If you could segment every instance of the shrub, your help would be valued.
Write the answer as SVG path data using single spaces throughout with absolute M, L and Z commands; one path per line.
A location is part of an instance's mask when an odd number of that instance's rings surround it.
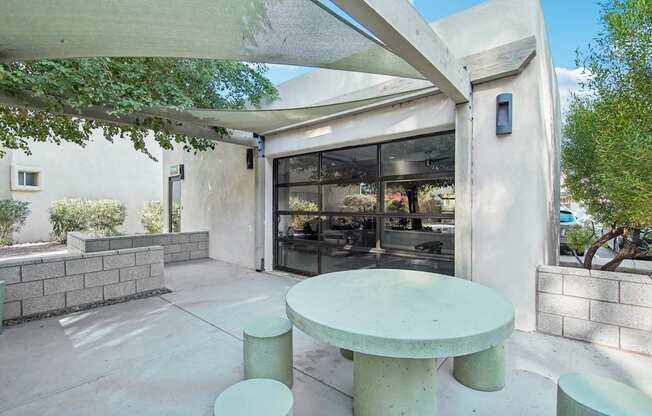
M 99 200 L 87 201 L 88 213 L 88 230 L 96 236 L 108 236 L 117 234 L 117 227 L 121 226 L 124 222 L 126 217 L 126 207 L 120 200 L 110 200 Z
M 585 251 L 591 246 L 596 237 L 592 227 L 584 224 L 572 224 L 566 232 L 567 243 L 574 255 L 584 255 Z
M 88 203 L 81 199 L 73 199 L 66 198 L 53 201 L 49 209 L 49 218 L 52 228 L 52 233 L 55 239 L 63 243 L 66 243 L 66 237 L 68 232 L 79 231 L 86 231 L 88 227 Z
M 157 233 L 161 233 L 163 230 L 163 207 L 161 201 L 146 201 L 141 212 L 141 222 L 146 232 L 152 234 Z
M 30 213 L 29 202 L 4 199 L 6 200 L 0 200 L 0 245 L 8 245 L 12 244 L 12 232 L 18 232 L 25 222 Z

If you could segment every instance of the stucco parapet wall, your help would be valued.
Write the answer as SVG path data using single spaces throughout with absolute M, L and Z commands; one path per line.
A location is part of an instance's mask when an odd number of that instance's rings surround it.
M 537 330 L 545 333 L 594 343 L 652 356 L 652 275 L 601 271 L 559 266 L 539 266 L 537 276 Z
M 84 255 L 111 250 L 117 250 L 124 253 L 144 247 L 159 246 L 164 248 L 164 262 L 168 263 L 205 258 L 209 258 L 209 231 L 197 231 L 195 232 L 163 233 L 157 234 L 138 234 L 121 236 L 103 237 L 98 238 L 84 233 L 76 232 L 68 233 L 67 242 L 69 251 L 79 252 Z
M 0 261 L 0 280 L 6 280 L 5 313 L 4 319 L 11 320 L 92 303 L 106 301 L 136 294 L 143 291 L 165 288 L 163 263 L 164 259 L 164 246 L 150 246 L 146 247 L 90 253 L 76 253 L 52 256 L 43 255 L 26 259 Z

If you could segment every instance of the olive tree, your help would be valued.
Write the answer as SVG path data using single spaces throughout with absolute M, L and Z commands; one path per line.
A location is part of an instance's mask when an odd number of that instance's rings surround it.
M 610 240 L 623 235 L 625 244 L 616 257 L 603 266 L 602 270 L 615 270 L 624 259 L 635 258 L 647 253 L 640 240 L 642 232 L 652 225 L 652 0 L 608 0 L 602 4 L 601 18 L 603 30 L 586 52 L 578 53 L 578 65 L 586 68 L 589 76 L 581 85 L 588 94 L 572 96 L 563 131 L 562 152 L 562 167 L 567 187 L 573 198 L 583 203 L 595 220 L 607 226 L 607 231 L 592 242 L 584 257 L 584 267 L 590 269 L 597 249 Z

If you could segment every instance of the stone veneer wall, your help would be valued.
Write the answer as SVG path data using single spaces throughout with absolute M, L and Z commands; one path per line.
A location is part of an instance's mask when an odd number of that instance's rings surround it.
M 163 263 L 164 257 L 163 246 L 148 247 L 51 257 L 46 256 L 17 261 L 0 261 L 0 280 L 6 281 L 6 293 L 4 307 L 4 319 L 14 319 L 44 312 L 118 298 L 141 292 L 165 288 Z
M 590 342 L 644 354 L 652 355 L 652 276 L 553 266 L 539 266 L 538 271 L 537 294 L 537 329 L 541 332 Z
M 194 232 L 131 235 L 96 238 L 83 233 L 76 232 L 68 233 L 67 240 L 68 249 L 85 253 L 89 253 L 101 251 L 153 246 L 162 246 L 164 250 L 164 263 L 170 263 L 205 258 L 209 258 L 209 235 L 208 231 Z

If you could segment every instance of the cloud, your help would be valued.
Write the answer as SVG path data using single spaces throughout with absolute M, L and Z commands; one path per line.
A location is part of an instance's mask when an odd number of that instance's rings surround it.
M 565 114 L 568 108 L 568 103 L 572 93 L 580 95 L 586 95 L 589 93 L 585 90 L 582 90 L 579 84 L 581 81 L 585 80 L 590 76 L 590 72 L 584 68 L 571 68 L 557 67 L 555 69 L 557 76 L 560 98 L 562 114 Z

